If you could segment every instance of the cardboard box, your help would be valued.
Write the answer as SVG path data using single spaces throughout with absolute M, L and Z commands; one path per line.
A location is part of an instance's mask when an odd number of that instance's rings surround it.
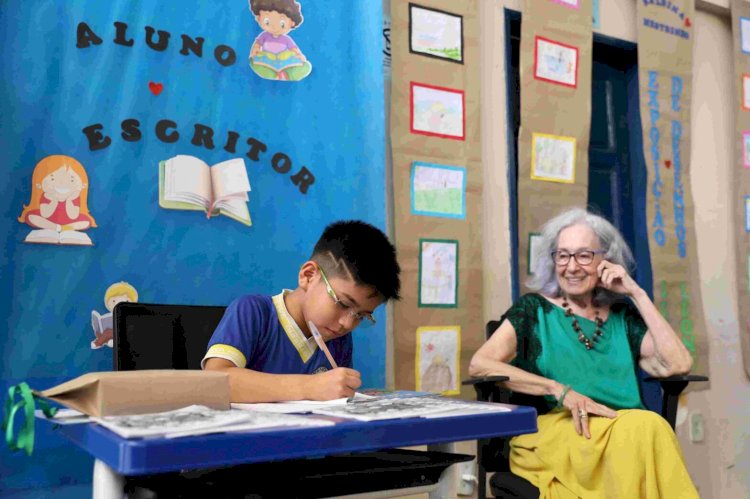
M 196 404 L 222 410 L 230 410 L 230 391 L 228 374 L 214 371 L 182 370 L 142 370 L 135 371 L 101 372 L 89 373 L 44 391 L 34 391 L 34 394 L 51 400 L 94 417 L 151 413 L 172 410 Z

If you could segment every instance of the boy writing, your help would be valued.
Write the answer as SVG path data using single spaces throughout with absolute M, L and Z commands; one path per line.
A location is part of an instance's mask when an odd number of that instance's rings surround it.
M 400 281 L 395 249 L 382 232 L 373 226 L 360 221 L 343 221 L 328 225 L 316 244 L 310 259 L 303 264 L 298 273 L 298 286 L 294 291 L 285 290 L 276 296 L 250 295 L 240 297 L 230 304 L 210 341 L 202 364 L 204 369 L 228 372 L 230 381 L 232 402 L 262 402 L 296 400 L 327 400 L 352 396 L 361 383 L 360 373 L 352 368 L 352 341 L 349 333 L 355 328 L 374 324 L 373 311 L 388 300 L 399 298 Z M 308 322 L 316 326 L 338 366 L 334 368 L 314 341 Z

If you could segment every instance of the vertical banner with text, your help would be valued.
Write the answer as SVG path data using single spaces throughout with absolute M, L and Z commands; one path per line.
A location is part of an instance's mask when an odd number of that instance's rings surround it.
M 694 0 L 672 0 L 668 2 L 640 0 L 637 5 L 637 22 L 640 110 L 642 124 L 644 155 L 648 173 L 647 200 L 647 219 L 654 288 L 654 302 L 681 338 L 694 359 L 693 372 L 703 374 L 708 372 L 708 350 L 698 268 L 694 214 L 690 180 L 690 146 Z M 692 389 L 706 389 L 706 383 Z

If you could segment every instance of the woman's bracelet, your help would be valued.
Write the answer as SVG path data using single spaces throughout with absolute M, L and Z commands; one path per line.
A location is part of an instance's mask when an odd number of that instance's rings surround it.
M 560 408 L 563 407 L 563 402 L 565 397 L 571 388 L 571 385 L 565 385 L 563 390 L 557 402 L 556 407 L 556 408 Z

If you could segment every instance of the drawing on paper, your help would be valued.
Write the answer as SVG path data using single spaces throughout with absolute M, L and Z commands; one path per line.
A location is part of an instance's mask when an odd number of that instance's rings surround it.
M 456 167 L 420 162 L 414 162 L 412 166 L 412 187 L 411 191 L 412 203 L 412 213 L 421 215 L 465 219 L 465 196 L 466 174 L 465 168 Z
M 538 263 L 539 259 L 545 256 L 540 254 L 542 249 L 540 245 L 542 239 L 541 234 L 532 232 L 528 237 L 528 247 L 527 270 L 528 275 L 534 275 L 533 269 L 535 268 Z
M 750 168 L 750 131 L 745 131 L 742 135 L 743 138 L 742 143 L 742 150 L 743 164 L 745 168 Z
M 575 164 L 576 138 L 537 133 L 532 133 L 532 158 L 531 179 L 567 183 L 575 183 Z
M 750 54 L 750 18 L 744 17 L 739 17 L 740 25 L 740 32 L 741 50 L 745 53 Z
M 500 404 L 479 402 L 470 402 L 429 395 L 399 397 L 397 393 L 396 397 L 377 397 L 371 400 L 357 401 L 343 405 L 322 407 L 313 409 L 312 413 L 349 418 L 365 421 L 418 417 L 428 418 L 435 417 L 448 417 L 469 414 L 479 414 L 493 412 L 508 412 L 508 408 Z
M 750 110 L 750 75 L 746 74 L 743 74 L 743 82 L 742 89 L 743 87 L 742 99 L 743 97 L 742 105 L 745 110 Z
M 746 232 L 750 232 L 750 196 L 745 195 L 745 226 Z
M 459 365 L 460 353 L 460 326 L 431 327 L 418 327 L 417 332 L 416 387 L 416 391 L 424 391 L 449 395 L 460 393 L 459 375 L 460 369 Z
M 457 307 L 458 259 L 458 241 L 420 239 L 419 283 L 419 307 L 444 307 L 453 308 Z
M 219 410 L 199 405 L 192 405 L 180 409 L 158 413 L 133 415 L 111 416 L 92 419 L 96 422 L 125 438 L 135 438 L 153 436 L 173 437 L 258 429 L 283 426 L 330 426 L 330 422 L 286 414 L 275 414 L 243 410 Z
M 456 62 L 463 63 L 463 25 L 461 16 L 443 11 L 410 4 L 409 11 L 410 52 L 419 53 L 426 55 Z
M 541 37 L 536 36 L 535 43 L 534 76 L 538 79 L 570 87 L 577 87 L 578 48 Z
M 411 82 L 411 132 L 413 133 L 455 139 L 464 141 L 464 91 L 421 84 Z

